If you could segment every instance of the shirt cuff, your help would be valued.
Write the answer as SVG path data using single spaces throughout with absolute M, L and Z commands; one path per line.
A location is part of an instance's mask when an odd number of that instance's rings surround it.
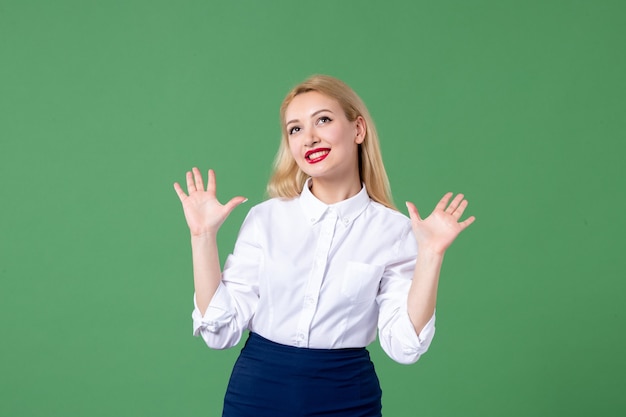
M 435 314 L 434 312 L 431 318 L 423 328 L 417 337 L 421 346 L 426 345 L 426 349 L 430 345 L 435 333 Z
M 417 334 L 408 314 L 402 314 L 394 324 L 394 328 L 393 332 L 398 343 L 398 346 L 401 350 L 402 356 L 407 363 L 415 362 L 419 357 L 427 351 L 433 339 L 435 332 L 435 313 L 419 333 Z
M 212 333 L 217 333 L 223 327 L 229 324 L 233 319 L 235 310 L 232 305 L 229 297 L 224 293 L 225 289 L 222 283 L 220 283 L 204 315 L 202 315 L 197 305 L 195 293 L 193 298 L 194 304 L 194 309 L 192 313 L 193 327 L 193 336 L 199 336 L 204 331 L 208 331 Z

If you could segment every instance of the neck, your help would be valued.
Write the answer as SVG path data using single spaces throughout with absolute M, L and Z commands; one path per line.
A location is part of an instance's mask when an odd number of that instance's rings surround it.
M 326 204 L 334 204 L 355 196 L 357 194 L 361 191 L 362 185 L 359 179 L 357 178 L 351 181 L 343 181 L 339 183 L 328 181 L 318 178 L 313 178 L 311 181 L 311 191 L 314 196 Z

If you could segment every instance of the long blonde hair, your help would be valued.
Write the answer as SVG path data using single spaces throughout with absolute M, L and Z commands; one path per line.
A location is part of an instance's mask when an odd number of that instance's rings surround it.
M 333 77 L 325 75 L 313 75 L 292 89 L 285 98 L 280 108 L 280 115 L 282 134 L 281 142 L 275 159 L 273 172 L 267 187 L 267 193 L 271 197 L 293 198 L 299 196 L 307 178 L 306 174 L 299 169 L 289 149 L 287 129 L 285 123 L 285 113 L 288 106 L 295 97 L 304 93 L 314 91 L 336 100 L 342 108 L 348 120 L 352 122 L 360 116 L 365 120 L 366 128 L 366 135 L 363 141 L 359 146 L 359 171 L 360 179 L 365 185 L 371 199 L 388 207 L 397 210 L 393 203 L 388 179 L 382 159 L 378 137 L 374 123 L 363 101 L 347 84 Z

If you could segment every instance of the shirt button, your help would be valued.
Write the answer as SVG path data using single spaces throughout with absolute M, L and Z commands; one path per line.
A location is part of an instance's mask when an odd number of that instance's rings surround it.
M 310 218 L 310 220 L 312 223 L 315 222 L 315 218 Z
M 343 223 L 347 225 L 349 223 L 349 219 L 348 218 L 344 218 L 343 221 Z

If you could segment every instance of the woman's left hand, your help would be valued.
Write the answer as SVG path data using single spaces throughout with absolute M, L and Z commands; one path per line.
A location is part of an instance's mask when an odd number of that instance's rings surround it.
M 463 194 L 458 194 L 450 203 L 453 193 L 449 192 L 443 196 L 431 214 L 424 219 L 421 218 L 415 205 L 410 202 L 406 203 L 412 224 L 412 228 L 420 250 L 428 250 L 442 255 L 460 233 L 475 221 L 475 217 L 472 216 L 463 221 L 459 221 L 468 203 Z

